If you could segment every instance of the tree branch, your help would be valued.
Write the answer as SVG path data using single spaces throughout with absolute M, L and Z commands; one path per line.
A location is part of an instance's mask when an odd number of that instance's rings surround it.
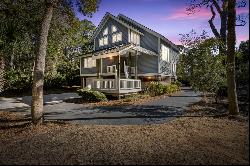
M 213 4 L 215 7 L 218 13 L 221 15 L 222 11 L 220 6 L 219 5 L 217 0 L 212 0 Z
M 210 6 L 210 7 L 212 14 L 212 16 L 210 20 L 208 21 L 212 31 L 216 38 L 220 38 L 221 37 L 216 28 L 214 24 L 213 23 L 214 17 L 215 19 L 216 14 L 214 10 L 213 5 Z

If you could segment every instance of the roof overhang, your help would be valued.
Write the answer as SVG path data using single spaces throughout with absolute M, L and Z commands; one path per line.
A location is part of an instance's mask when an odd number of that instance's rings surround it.
M 92 58 L 95 59 L 99 59 L 103 58 L 112 57 L 120 55 L 122 56 L 125 55 L 130 52 L 137 53 L 142 53 L 153 56 L 157 56 L 159 55 L 154 52 L 149 50 L 148 50 L 142 47 L 131 44 L 127 44 L 129 45 L 124 45 L 123 47 L 123 45 L 119 47 L 115 47 L 112 49 L 104 50 L 93 53 L 92 54 Z

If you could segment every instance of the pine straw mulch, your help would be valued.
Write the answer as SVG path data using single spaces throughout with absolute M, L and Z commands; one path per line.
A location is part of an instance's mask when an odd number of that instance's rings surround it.
M 145 125 L 123 125 L 119 126 L 113 125 L 76 125 L 65 123 L 46 122 L 42 125 L 35 126 L 28 123 L 22 126 L 0 127 L 0 165 L 11 164 L 112 164 L 151 164 L 155 165 L 162 164 L 224 164 L 249 164 L 249 124 L 245 121 L 230 120 L 226 117 L 217 118 L 205 117 L 182 117 L 165 124 Z

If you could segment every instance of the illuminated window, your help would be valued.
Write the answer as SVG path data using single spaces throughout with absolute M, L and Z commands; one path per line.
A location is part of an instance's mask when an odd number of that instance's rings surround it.
M 139 34 L 138 34 L 133 31 L 131 31 L 130 34 L 130 42 L 137 45 L 140 45 L 140 38 Z
M 122 41 L 122 33 L 121 32 L 119 33 L 113 34 L 112 37 L 112 43 L 113 43 L 117 42 Z
M 90 58 L 84 58 L 84 68 L 89 68 L 96 67 L 96 60 L 93 60 L 92 57 L 88 57 Z
M 117 32 L 117 27 L 113 25 L 112 26 L 112 33 Z
M 99 40 L 99 46 L 109 45 L 108 44 L 108 37 L 107 36 L 100 39 Z
M 108 26 L 105 30 L 104 28 L 103 35 L 104 36 L 108 34 Z
M 161 45 L 162 56 L 162 60 L 169 62 L 170 60 L 170 52 L 169 48 L 164 45 Z

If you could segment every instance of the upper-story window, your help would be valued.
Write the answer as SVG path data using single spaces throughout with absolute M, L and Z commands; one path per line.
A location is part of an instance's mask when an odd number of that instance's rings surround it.
M 116 33 L 112 35 L 112 43 L 116 43 L 117 42 L 122 41 L 122 32 L 118 32 L 120 33 Z
M 103 32 L 103 36 L 108 35 L 108 27 L 106 27 Z
M 108 35 L 107 37 L 108 33 L 108 27 L 104 29 L 103 34 L 104 37 L 100 38 L 99 40 L 99 44 L 100 48 L 102 46 L 108 45 Z
M 93 60 L 92 57 L 87 57 L 89 58 L 84 58 L 84 68 L 89 68 L 96 67 L 96 60 Z
M 133 31 L 130 31 L 130 42 L 137 45 L 140 45 L 140 38 L 139 34 Z
M 170 62 L 170 52 L 169 48 L 162 44 L 161 47 L 162 56 L 162 60 L 164 60 L 168 62 Z
M 114 25 L 112 25 L 112 33 L 117 32 L 117 27 Z
M 100 38 L 99 41 L 99 46 L 109 45 L 108 44 L 108 37 L 106 36 L 107 37 Z

